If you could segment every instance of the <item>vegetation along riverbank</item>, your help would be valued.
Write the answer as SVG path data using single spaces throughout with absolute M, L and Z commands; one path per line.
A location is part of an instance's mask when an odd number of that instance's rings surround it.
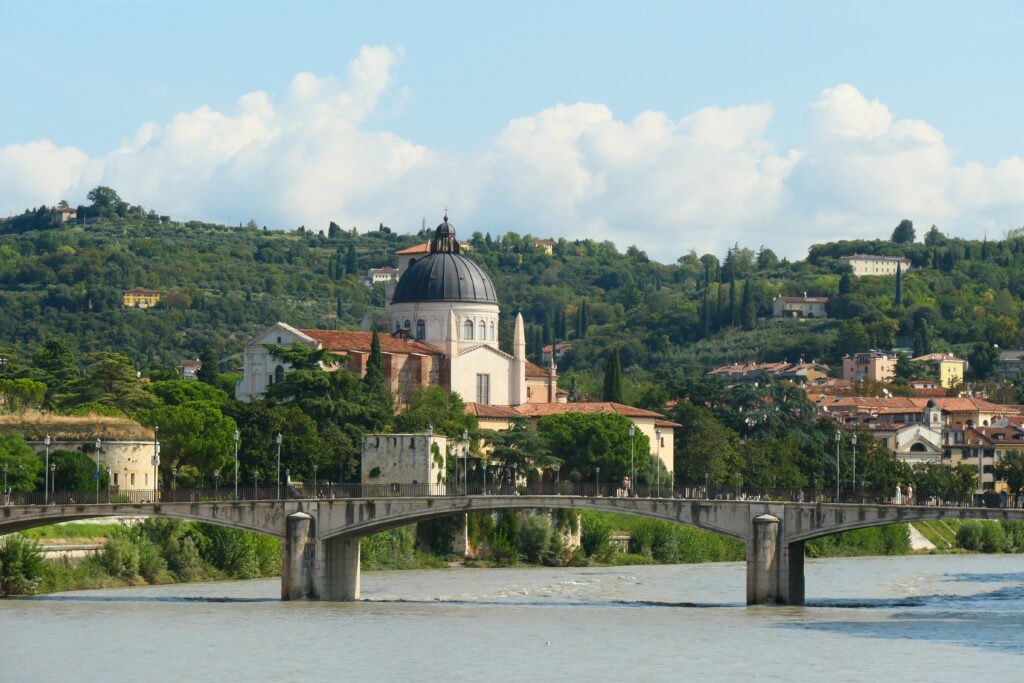
M 274 538 L 208 524 L 151 517 L 134 524 L 70 524 L 36 528 L 0 539 L 0 595 L 20 595 L 123 586 L 269 577 L 280 573 L 280 542 Z M 679 525 L 615 513 L 585 512 L 580 517 L 578 530 L 571 515 L 503 515 L 472 514 L 468 522 L 470 542 L 477 555 L 464 563 L 476 567 L 530 565 L 557 566 L 601 566 L 739 561 L 745 557 L 743 544 L 733 539 Z M 422 548 L 449 547 L 454 525 L 437 523 L 406 526 L 365 538 L 362 545 L 362 565 L 365 570 L 441 568 L 458 559 L 443 551 L 425 552 Z M 1024 523 L 1010 522 L 929 522 L 914 525 L 941 552 L 1024 552 Z M 807 542 L 809 557 L 834 557 L 908 554 L 912 552 L 908 525 L 890 525 L 847 532 Z M 102 541 L 102 549 L 80 562 L 44 560 L 38 540 L 55 538 Z M 579 531 L 579 546 L 570 545 L 567 540 Z

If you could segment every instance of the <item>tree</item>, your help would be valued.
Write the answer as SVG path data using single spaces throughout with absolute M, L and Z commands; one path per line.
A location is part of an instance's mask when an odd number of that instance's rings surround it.
M 84 453 L 77 451 L 57 450 L 50 453 L 50 463 L 54 466 L 52 486 L 55 490 L 73 492 L 88 492 L 95 491 L 96 483 L 95 472 L 100 471 L 99 487 L 103 491 L 108 485 L 108 476 L 105 468 L 97 468 L 96 461 Z M 91 499 L 83 497 L 78 503 L 91 502 Z
M 988 378 L 997 367 L 999 360 L 999 352 L 997 348 L 990 344 L 983 342 L 977 342 L 971 348 L 967 355 L 967 361 L 974 379 L 979 380 L 984 380 Z
M 101 353 L 99 357 L 87 370 L 85 375 L 68 386 L 69 394 L 61 400 L 63 406 L 72 408 L 82 404 L 97 404 L 116 408 L 126 413 L 155 405 L 157 401 L 151 393 L 145 391 L 128 356 L 116 353 Z
M 845 320 L 840 326 L 836 340 L 836 352 L 839 356 L 861 352 L 868 349 L 870 342 L 867 332 L 862 322 L 859 319 Z
M 602 400 L 610 402 L 623 403 L 622 381 L 619 348 L 615 346 L 610 353 L 606 365 L 604 379 Z
M 465 412 L 465 402 L 458 393 L 446 391 L 440 387 L 432 386 L 417 389 L 410 399 L 408 407 L 394 418 L 395 431 L 401 433 L 423 433 L 431 425 L 435 433 L 444 435 L 450 438 L 461 439 L 464 430 L 474 435 L 478 429 L 476 416 Z
M 225 467 L 233 458 L 235 422 L 224 414 L 213 404 L 202 401 L 190 401 L 179 405 L 168 405 L 141 411 L 136 416 L 139 422 L 147 426 L 160 426 L 159 436 L 161 447 L 161 468 L 166 474 L 174 467 L 179 469 L 178 480 L 186 486 L 199 485 L 198 475 L 209 475 L 215 470 Z
M 1019 495 L 1024 492 L 1024 452 L 1017 450 L 1009 450 L 1005 452 L 1003 459 L 996 464 L 994 469 L 1000 480 L 1005 481 L 1012 494 Z
M 21 435 L 17 434 L 0 435 L 0 471 L 5 470 L 10 491 L 30 492 L 42 487 L 44 463 L 43 459 L 37 456 Z
M 202 401 L 218 406 L 222 405 L 228 398 L 226 392 L 202 382 L 175 379 L 152 382 L 146 386 L 146 390 L 154 394 L 166 405 L 181 405 L 188 402 L 197 401 Z
M 359 275 L 359 265 L 357 253 L 354 244 L 350 244 L 347 251 L 346 258 L 346 267 L 345 271 L 347 275 Z
M 339 225 L 334 222 L 335 221 L 330 221 L 328 229 L 328 239 L 335 239 L 339 238 L 342 230 Z
M 512 418 L 510 429 L 501 431 L 480 430 L 479 434 L 484 441 L 491 446 L 489 459 L 497 464 L 499 471 L 495 478 L 504 480 L 506 484 L 517 483 L 513 478 L 528 477 L 539 468 L 545 468 L 560 464 L 560 460 L 550 454 L 545 439 L 536 431 L 529 428 L 527 418 Z
M 25 379 L 0 379 L 0 412 L 17 413 L 38 409 L 43 402 L 47 392 L 47 386 L 43 383 Z
M 372 335 L 370 352 L 363 381 L 363 385 L 370 422 L 367 426 L 372 430 L 380 430 L 391 421 L 393 414 L 393 397 L 390 390 L 388 380 L 384 373 L 382 353 L 378 334 L 375 330 Z
M 723 485 L 733 483 L 733 474 L 740 469 L 741 461 L 737 452 L 739 437 L 735 432 L 719 422 L 708 408 L 680 400 L 673 411 L 673 419 L 684 426 L 676 431 L 675 448 L 675 470 L 678 480 L 685 483 L 702 484 L 706 481 L 711 485 Z
M 892 235 L 891 241 L 898 244 L 906 244 L 913 243 L 915 239 L 915 233 L 913 223 L 907 219 L 903 219 L 895 229 Z
M 924 236 L 924 244 L 928 246 L 944 246 L 948 241 L 945 235 L 938 230 L 937 226 L 933 224 Z
M 628 430 L 633 423 L 625 416 L 615 413 L 565 413 L 544 416 L 537 421 L 537 432 L 542 436 L 551 455 L 560 459 L 566 478 L 578 479 L 589 479 L 597 466 L 601 468 L 602 478 L 608 481 L 618 481 L 631 474 L 630 458 L 631 454 L 631 441 Z M 642 431 L 637 430 L 632 440 L 632 451 L 637 472 L 642 472 L 650 451 L 650 441 Z
M 203 350 L 200 356 L 200 360 L 201 366 L 196 375 L 197 380 L 211 386 L 219 386 L 218 358 L 215 349 L 211 346 L 206 346 Z
M 92 203 L 90 209 L 96 215 L 104 217 L 111 217 L 117 215 L 124 215 L 127 210 L 127 203 L 122 200 L 116 191 L 109 187 L 105 186 L 98 186 L 87 193 L 87 199 Z
M 74 355 L 63 340 L 54 338 L 48 340 L 37 350 L 32 355 L 32 364 L 37 370 L 35 378 L 47 385 L 48 389 L 47 402 L 52 403 L 55 399 L 55 395 L 63 391 L 64 387 L 76 378 L 80 374 Z

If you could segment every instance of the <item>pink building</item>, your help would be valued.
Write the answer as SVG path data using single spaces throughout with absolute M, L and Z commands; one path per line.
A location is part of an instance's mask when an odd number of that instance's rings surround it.
M 890 382 L 895 378 L 896 356 L 873 350 L 866 352 L 845 355 L 843 359 L 843 379 L 849 381 L 861 381 L 870 380 L 882 382 Z

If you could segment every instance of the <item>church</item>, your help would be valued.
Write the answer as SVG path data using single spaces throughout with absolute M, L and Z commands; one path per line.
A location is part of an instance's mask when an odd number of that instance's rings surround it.
M 527 360 L 524 323 L 521 313 L 515 317 L 512 354 L 501 351 L 498 342 L 500 308 L 494 285 L 485 271 L 465 254 L 447 214 L 429 243 L 398 252 L 400 276 L 390 293 L 385 315 L 392 332 L 379 334 L 384 372 L 398 408 L 407 405 L 416 389 L 434 385 L 459 394 L 484 427 L 507 430 L 514 419 L 524 417 L 533 423 L 545 415 L 574 412 L 589 413 L 618 413 L 630 419 L 649 440 L 653 451 L 669 472 L 673 469 L 674 431 L 679 425 L 665 420 L 659 413 L 610 402 L 568 403 L 568 393 L 558 388 L 554 360 L 545 369 Z M 343 358 L 341 366 L 361 376 L 365 374 L 372 341 L 372 332 L 300 329 L 280 321 L 250 340 L 245 346 L 243 379 L 236 385 L 236 398 L 245 402 L 261 398 L 269 385 L 282 380 L 291 368 L 268 353 L 266 344 L 289 346 L 296 341 L 321 349 L 326 348 Z
M 385 374 L 398 404 L 407 404 L 416 389 L 435 385 L 460 394 L 466 402 L 495 406 L 517 406 L 532 403 L 565 403 L 567 393 L 558 389 L 555 367 L 542 368 L 527 360 L 523 316 L 516 315 L 512 355 L 501 351 L 498 344 L 499 304 L 493 282 L 480 266 L 462 253 L 463 249 L 446 214 L 421 258 L 404 259 L 402 273 L 391 295 L 386 314 L 393 333 L 379 335 Z M 369 358 L 372 332 L 297 329 L 280 321 L 247 343 L 244 352 L 244 374 L 236 389 L 236 397 L 246 402 L 260 397 L 269 385 L 281 380 L 291 367 L 272 357 L 265 344 L 290 345 L 296 341 L 344 355 L 343 367 L 362 376 Z

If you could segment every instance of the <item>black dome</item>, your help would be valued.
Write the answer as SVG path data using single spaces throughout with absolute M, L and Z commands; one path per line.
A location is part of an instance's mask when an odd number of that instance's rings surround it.
M 438 251 L 418 260 L 401 276 L 392 298 L 392 304 L 412 302 L 449 301 L 499 304 L 493 284 L 488 276 L 478 264 L 458 253 L 443 251 Z

